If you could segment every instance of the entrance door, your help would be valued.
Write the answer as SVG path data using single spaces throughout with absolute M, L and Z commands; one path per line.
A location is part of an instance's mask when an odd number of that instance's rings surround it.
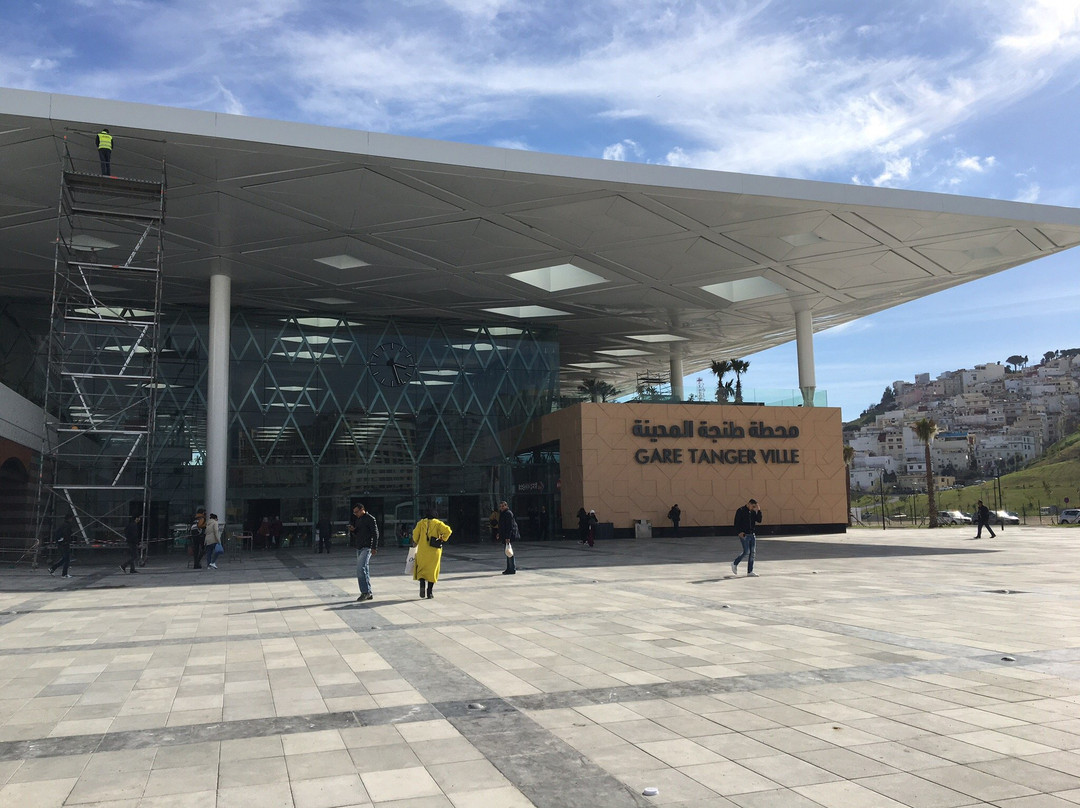
M 480 497 L 475 495 L 465 495 L 463 496 L 449 496 L 449 505 L 448 521 L 453 531 L 452 540 L 470 543 L 480 542 L 481 517 Z M 484 516 L 486 524 L 486 513 Z
M 244 528 L 252 534 L 252 549 L 268 549 L 271 545 L 271 527 L 276 517 L 280 519 L 281 505 L 281 499 L 260 499 L 246 501 L 246 515 Z

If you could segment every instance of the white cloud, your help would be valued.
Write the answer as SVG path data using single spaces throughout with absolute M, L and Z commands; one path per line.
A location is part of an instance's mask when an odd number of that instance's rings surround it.
M 905 157 L 886 161 L 884 168 L 881 173 L 872 180 L 872 184 L 876 186 L 887 186 L 905 181 L 909 178 L 911 173 L 912 163 L 910 158 Z
M 524 140 L 518 139 L 495 139 L 490 145 L 501 148 L 529 151 L 533 150 L 531 146 Z
M 680 167 L 689 167 L 691 164 L 691 159 L 681 147 L 675 147 L 669 151 L 665 157 L 664 162 L 668 165 Z
M 952 163 L 955 167 L 966 171 L 978 173 L 983 173 L 994 167 L 997 159 L 993 156 L 982 158 L 972 155 L 963 155 L 956 158 Z
M 1039 202 L 1040 196 L 1040 187 L 1038 183 L 1032 182 L 1023 187 L 1015 197 L 1015 201 L 1031 203 L 1035 203 Z
M 215 82 L 218 88 L 219 92 L 225 103 L 224 111 L 230 114 L 242 115 L 246 113 L 244 106 L 230 90 L 222 83 L 220 79 L 215 78 Z
M 625 161 L 634 158 L 641 159 L 643 153 L 641 147 L 635 141 L 628 139 L 623 140 L 605 147 L 602 155 L 604 159 L 608 160 Z
M 31 70 L 52 70 L 58 67 L 59 63 L 57 60 L 48 58 L 35 58 L 30 65 Z

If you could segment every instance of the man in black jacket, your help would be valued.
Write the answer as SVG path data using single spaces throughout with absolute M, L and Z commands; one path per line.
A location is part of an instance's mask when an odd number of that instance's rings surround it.
M 361 602 L 373 599 L 371 588 L 369 569 L 369 559 L 376 554 L 379 537 L 379 530 L 377 522 L 373 516 L 367 512 L 362 502 L 353 506 L 353 515 L 350 521 L 350 532 L 355 543 L 357 555 L 357 575 L 360 592 L 357 602 Z
M 514 515 L 505 500 L 499 503 L 499 536 L 504 542 L 504 547 L 511 546 L 511 542 L 520 539 L 519 528 Z M 502 574 L 507 575 L 516 574 L 516 561 L 512 555 L 507 555 L 506 562 L 506 569 Z
M 139 548 L 142 538 L 142 515 L 134 515 L 130 517 L 129 522 L 125 529 L 125 537 L 128 550 L 128 560 L 120 565 L 122 572 L 129 572 L 128 568 L 130 565 L 130 573 L 137 573 L 136 565 Z
M 51 576 L 56 570 L 62 566 L 62 578 L 70 578 L 69 571 L 71 545 L 74 537 L 75 527 L 74 517 L 70 514 L 65 516 L 62 523 L 55 533 L 53 538 L 62 557 L 48 569 Z
M 738 565 L 744 558 L 748 559 L 747 577 L 758 577 L 754 570 L 756 547 L 755 525 L 762 521 L 762 514 L 755 499 L 750 499 L 747 504 L 739 508 L 735 513 L 734 524 L 742 545 L 742 552 L 731 564 L 733 574 L 738 575 Z
M 976 512 L 977 534 L 974 538 L 981 538 L 981 533 L 984 527 L 989 533 L 991 538 L 997 537 L 990 525 L 991 515 L 989 510 L 982 500 L 978 500 Z

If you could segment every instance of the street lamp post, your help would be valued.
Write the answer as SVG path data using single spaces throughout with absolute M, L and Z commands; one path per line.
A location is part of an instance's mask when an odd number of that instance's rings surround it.
M 999 512 L 1004 510 L 1004 505 L 1000 479 L 1001 473 L 1001 467 L 1003 462 L 1002 458 L 997 458 L 996 467 L 995 484 L 996 488 L 995 493 L 995 497 L 997 504 L 997 509 Z M 1004 531 L 1005 522 L 1004 517 L 1001 517 L 1001 530 Z
M 885 502 L 883 486 L 883 479 L 884 469 L 879 467 L 879 496 L 881 511 L 882 530 L 886 530 L 885 507 Z

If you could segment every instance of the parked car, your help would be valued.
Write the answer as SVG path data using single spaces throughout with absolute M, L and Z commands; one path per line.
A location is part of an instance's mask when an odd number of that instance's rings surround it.
M 1020 519 L 1017 514 L 1003 510 L 991 511 L 991 523 L 1002 525 L 1020 525 Z
M 944 510 L 937 513 L 938 523 L 944 525 L 949 525 L 972 524 L 972 519 L 958 510 Z
M 1080 524 L 1080 509 L 1072 508 L 1062 510 L 1060 516 L 1060 524 Z

